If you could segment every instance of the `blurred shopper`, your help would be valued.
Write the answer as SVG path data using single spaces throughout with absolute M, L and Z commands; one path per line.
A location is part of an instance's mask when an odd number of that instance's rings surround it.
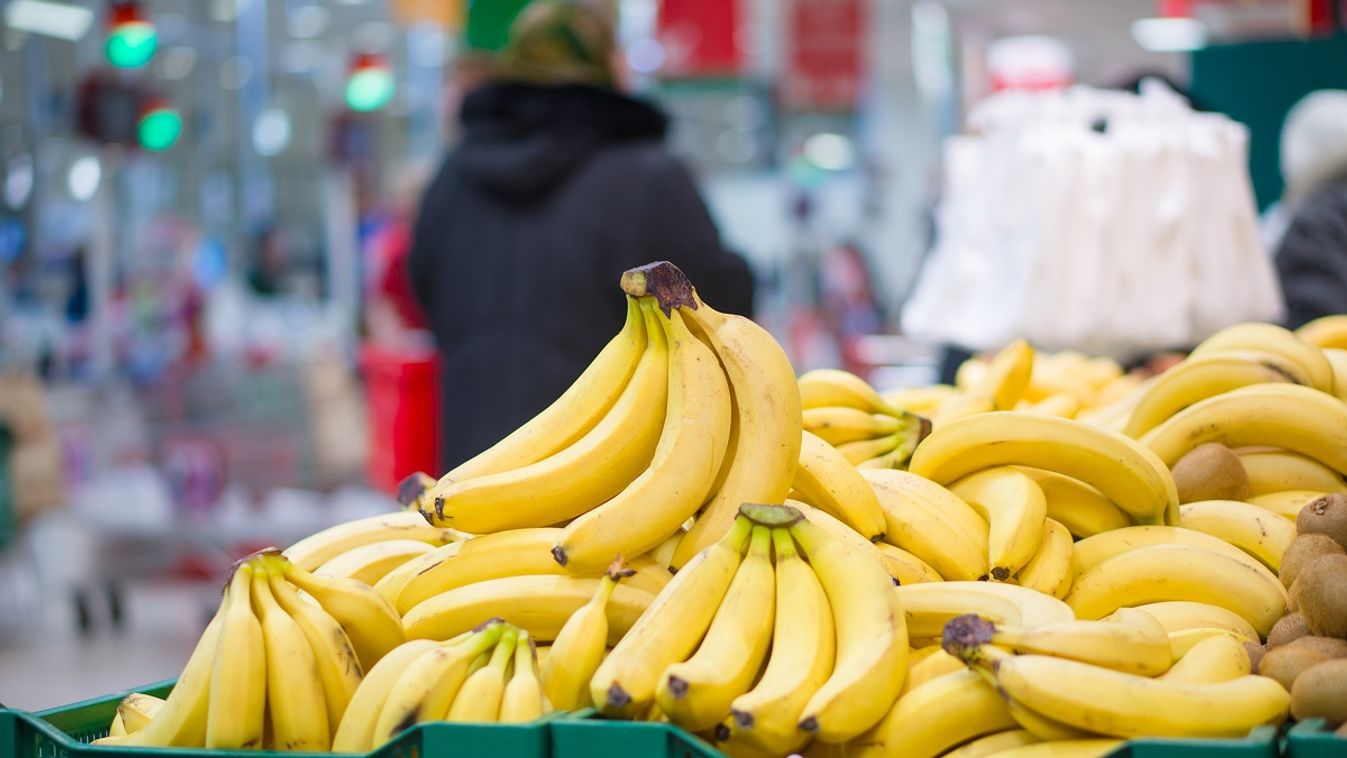
M 559 396 L 620 328 L 626 308 L 618 287 L 621 271 L 654 260 L 669 260 L 680 266 L 715 307 L 743 314 L 751 309 L 752 279 L 745 261 L 723 249 L 715 227 L 687 171 L 662 145 L 668 119 L 653 106 L 619 93 L 612 19 L 601 11 L 578 3 L 541 0 L 526 8 L 511 28 L 509 43 L 499 58 L 495 81 L 468 93 L 460 108 L 462 141 L 448 156 L 423 201 L 409 258 L 412 283 L 444 358 L 442 461 L 450 468 L 504 436 Z
M 1276 263 L 1287 305 L 1288 326 L 1297 327 L 1320 316 L 1347 312 L 1347 90 L 1321 90 L 1307 95 L 1291 109 L 1284 124 L 1281 151 L 1282 171 L 1286 187 L 1282 205 L 1289 222 L 1277 248 Z

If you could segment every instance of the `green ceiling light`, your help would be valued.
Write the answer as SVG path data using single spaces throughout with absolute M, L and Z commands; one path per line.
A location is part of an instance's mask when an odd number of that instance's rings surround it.
M 182 119 L 177 110 L 162 101 L 151 104 L 142 114 L 137 125 L 137 139 L 142 148 L 152 151 L 162 151 L 168 149 L 176 142 L 182 131 Z
M 143 13 L 138 2 L 118 2 L 112 6 L 109 17 L 108 32 L 105 49 L 106 58 L 114 66 L 121 68 L 138 68 L 147 64 L 153 56 L 157 48 L 157 28 Z
M 382 56 L 365 53 L 356 56 L 346 83 L 345 98 L 348 105 L 353 110 L 363 112 L 375 111 L 387 105 L 392 98 L 395 91 L 395 84 L 392 73 Z

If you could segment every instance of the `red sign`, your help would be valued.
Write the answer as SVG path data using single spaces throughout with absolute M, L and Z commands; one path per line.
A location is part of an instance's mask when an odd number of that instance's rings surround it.
M 850 109 L 855 105 L 859 92 L 862 49 L 863 7 L 861 0 L 789 0 L 787 16 L 788 31 L 785 70 L 781 82 L 781 96 L 785 106 L 802 109 Z
M 671 77 L 732 76 L 739 73 L 742 52 L 739 40 L 741 15 L 738 0 L 664 0 L 660 3 L 657 24 L 657 38 L 664 50 L 665 57 L 661 73 Z

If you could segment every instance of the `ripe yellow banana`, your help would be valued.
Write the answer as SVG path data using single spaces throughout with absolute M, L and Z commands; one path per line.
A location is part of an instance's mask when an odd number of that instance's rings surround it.
M 987 364 L 986 371 L 979 386 L 973 392 L 991 398 L 994 410 L 1012 410 L 1023 397 L 1029 385 L 1033 370 L 1035 355 L 1033 348 L 1023 339 L 1017 339 L 998 352 Z
M 277 750 L 291 752 L 324 752 L 330 747 L 331 734 L 324 692 L 314 651 L 299 624 L 283 610 L 272 595 L 267 571 L 254 570 L 251 583 L 252 601 L 261 625 L 265 651 L 265 694 L 272 746 Z
M 406 639 L 401 621 L 393 607 L 378 593 L 366 584 L 353 580 L 319 576 L 308 572 L 288 562 L 282 562 L 281 567 L 287 580 L 293 583 L 313 597 L 345 630 L 366 672 L 386 653 L 399 645 Z
M 1245 323 L 1226 328 L 1205 340 L 1194 349 L 1192 355 L 1197 356 L 1227 350 L 1254 350 L 1280 355 L 1297 364 L 1308 378 L 1310 387 L 1329 393 L 1333 392 L 1333 376 L 1332 367 L 1319 348 L 1301 339 L 1291 332 L 1277 325 L 1262 323 Z
M 770 656 L 761 679 L 750 691 L 734 699 L 728 724 L 731 737 L 767 751 L 783 754 L 798 750 L 809 737 L 797 728 L 803 707 L 829 676 L 833 670 L 835 637 L 833 615 L 826 593 L 812 569 L 801 559 L 789 532 L 774 530 L 772 535 L 776 551 L 776 613 Z
M 689 332 L 679 310 L 673 310 L 668 319 L 661 319 L 670 345 L 668 409 L 658 447 L 648 469 L 612 499 L 580 516 L 565 527 L 552 552 L 558 562 L 572 571 L 598 574 L 618 555 L 641 555 L 654 548 L 671 535 L 706 501 L 724 458 L 730 434 L 732 405 L 728 382 L 714 353 Z M 589 475 L 607 476 L 603 465 Z
M 799 376 L 798 382 L 803 408 L 848 407 L 871 413 L 882 413 L 899 417 L 902 413 L 891 406 L 864 380 L 852 373 L 835 369 L 816 369 Z
M 834 516 L 868 539 L 876 539 L 885 534 L 886 519 L 874 492 L 859 472 L 833 446 L 807 431 L 802 433 L 799 464 L 794 473 L 793 487 L 803 501 Z
M 961 394 L 960 390 L 950 385 L 931 385 L 905 388 L 884 393 L 881 396 L 884 401 L 895 408 L 917 414 L 928 415 L 938 411 L 943 404 L 958 398 Z
M 914 690 L 932 680 L 950 673 L 967 669 L 963 661 L 947 653 L 936 644 L 924 649 L 934 649 L 935 653 L 927 655 L 919 662 L 910 665 L 908 675 L 904 683 L 903 694 Z M 910 662 L 914 655 L 909 655 Z
M 1217 442 L 1233 447 L 1272 445 L 1309 456 L 1340 473 L 1347 473 L 1347 404 L 1326 393 L 1298 385 L 1265 384 L 1246 387 L 1209 398 L 1193 405 L 1146 433 L 1140 441 L 1170 466 L 1195 446 L 1210 442 Z
M 1046 502 L 1042 490 L 1032 478 L 1013 467 L 1004 466 L 986 469 L 964 477 L 950 484 L 950 491 L 971 506 L 989 523 L 988 560 L 990 579 L 997 581 L 1006 581 L 1023 567 L 1037 553 L 1042 542 L 1046 515 Z
M 347 551 L 322 564 L 314 573 L 326 576 L 353 579 L 372 586 L 388 573 L 405 563 L 434 549 L 430 544 L 414 540 L 394 539 L 360 546 Z
M 1250 497 L 1247 502 L 1294 521 L 1303 507 L 1309 503 L 1321 497 L 1326 493 L 1316 491 L 1294 490 Z
M 387 702 L 393 687 L 405 671 L 423 654 L 440 644 L 427 640 L 411 640 L 400 645 L 383 657 L 369 670 L 352 697 L 333 738 L 332 752 L 363 753 L 373 749 L 373 734 L 383 706 Z
M 791 533 L 808 559 L 828 597 L 835 621 L 837 648 L 835 669 L 824 684 L 810 699 L 801 713 L 800 728 L 826 742 L 842 742 L 853 738 L 878 723 L 902 689 L 908 646 L 906 620 L 890 577 L 873 557 L 805 520 L 790 526 Z
M 723 477 L 691 527 L 677 545 L 668 564 L 677 569 L 724 534 L 743 502 L 780 503 L 789 491 L 799 453 L 801 406 L 799 391 L 789 359 L 771 334 L 748 318 L 716 312 L 697 297 L 695 308 L 680 308 L 685 321 L 703 335 L 721 361 L 733 396 L 734 430 L 727 454 L 728 461 L 722 464 Z
M 96 741 L 95 744 L 101 744 L 105 742 L 108 744 L 118 744 L 116 738 L 125 738 L 128 734 L 121 713 L 115 713 L 109 727 L 109 732 L 107 736 Z
M 976 614 L 996 622 L 1025 628 L 1072 620 L 1075 615 L 1065 602 L 1036 591 L 1010 584 L 987 582 L 959 581 L 901 586 L 895 590 L 906 615 L 909 635 L 913 640 L 940 639 L 945 623 L 960 615 Z
M 678 549 L 684 538 L 690 531 L 685 523 L 685 527 L 680 529 L 651 551 L 648 555 L 655 563 L 668 570 L 672 567 Z
M 1149 526 L 1138 526 L 1116 530 L 1078 541 L 1074 546 L 1073 571 L 1078 576 L 1111 558 L 1141 547 L 1157 545 L 1186 545 L 1221 555 L 1243 564 L 1256 573 L 1270 579 L 1275 577 L 1263 564 L 1240 549 L 1220 538 L 1191 529 L 1179 527 Z
M 993 754 L 995 758 L 1100 758 L 1113 754 L 1118 747 L 1123 744 L 1122 740 L 1102 738 L 1085 738 L 1068 740 L 1047 741 L 1011 748 Z
M 1323 348 L 1347 349 L 1347 315 L 1330 315 L 1315 319 L 1295 330 L 1295 335 L 1307 343 Z
M 1279 571 L 1282 555 L 1297 535 L 1295 523 L 1258 506 L 1236 501 L 1201 501 L 1181 505 L 1181 526 L 1217 537 L 1241 549 L 1262 562 L 1274 571 Z
M 568 618 L 557 635 L 552 647 L 556 654 L 549 654 L 541 663 L 541 678 L 543 690 L 552 706 L 560 710 L 579 710 L 590 705 L 589 684 L 605 655 L 608 636 L 608 621 L 606 607 L 614 589 L 626 573 L 619 562 L 615 562 L 601 580 L 593 596 L 578 610 Z
M 417 723 L 443 718 L 468 675 L 468 667 L 480 654 L 492 650 L 504 633 L 504 623 L 489 622 L 462 640 L 433 646 L 421 654 L 399 675 L 389 690 L 386 701 L 379 707 L 371 738 L 373 747 L 381 746 L 398 733 Z
M 518 631 L 512 628 L 506 628 L 491 654 L 487 665 L 471 673 L 463 683 L 444 719 L 451 722 L 497 722 L 501 704 L 518 640 Z
M 517 469 L 535 463 L 572 445 L 594 428 L 608 415 L 627 387 L 646 349 L 647 339 L 645 320 L 635 299 L 627 297 L 627 320 L 623 328 L 596 357 L 576 381 L 553 404 L 490 448 L 452 470 L 443 478 L 449 481 L 460 481 Z
M 426 517 L 434 524 L 476 533 L 552 525 L 577 517 L 616 496 L 649 466 L 659 441 L 669 387 L 671 350 L 652 304 L 641 303 L 649 339 L 643 355 L 623 393 L 597 424 L 576 442 L 531 464 L 495 473 L 463 479 L 447 474 L 427 496 L 435 505 Z
M 426 554 L 410 560 L 387 573 L 372 586 L 375 590 L 400 612 L 398 605 L 398 599 L 403 590 L 412 579 L 438 565 L 449 558 L 456 556 L 462 545 L 466 544 L 467 539 L 435 548 Z
M 1081 408 L 1080 403 L 1074 396 L 1063 393 L 1057 393 L 1036 402 L 1030 402 L 1022 399 L 1013 409 L 1025 413 L 1055 416 L 1066 418 L 1074 418 Z
M 978 470 L 1001 465 L 1022 465 L 1054 471 L 1089 483 L 1139 522 L 1160 523 L 1172 508 L 1172 518 L 1177 518 L 1178 496 L 1169 470 L 1150 453 L 1130 439 L 1073 420 L 1008 412 L 977 414 L 950 423 L 936 430 L 918 446 L 908 467 L 911 472 L 945 485 Z
M 1095 733 L 1065 724 L 1033 710 L 1013 699 L 1007 699 L 1007 709 L 1017 724 L 1040 740 L 1046 742 L 1060 742 L 1094 738 Z M 989 680 L 995 683 L 994 677 Z
M 875 542 L 874 546 L 879 552 L 879 557 L 889 575 L 894 579 L 896 584 L 912 584 L 926 582 L 939 582 L 944 580 L 935 569 L 914 554 L 885 542 Z
M 886 414 L 878 414 L 848 407 L 821 407 L 806 409 L 802 415 L 804 429 L 833 445 L 891 436 L 900 430 L 899 419 Z
M 1146 612 L 1157 620 L 1169 634 L 1192 629 L 1213 628 L 1225 629 L 1248 639 L 1257 639 L 1258 635 L 1252 626 L 1239 615 L 1220 606 L 1189 601 L 1167 601 L 1138 605 L 1134 609 Z
M 322 686 L 327 714 L 327 724 L 334 735 L 351 699 L 363 678 L 363 669 L 348 635 L 337 621 L 317 604 L 303 600 L 294 587 L 286 581 L 278 566 L 265 563 L 272 594 L 278 604 L 298 624 L 309 644 L 314 656 L 319 681 Z
M 252 566 L 245 562 L 236 566 L 225 596 L 227 607 L 221 625 L 220 635 L 211 676 L 205 746 L 228 749 L 258 749 L 262 747 L 267 685 L 266 651 L 261 624 L 256 616 L 251 602 Z
M 1015 748 L 1042 742 L 1042 740 L 1023 728 L 1015 728 L 978 738 L 946 754 L 944 758 L 983 758 Z
M 1038 483 L 1044 494 L 1048 517 L 1061 523 L 1074 536 L 1082 538 L 1131 525 L 1130 517 L 1096 489 L 1076 479 L 1049 471 L 1025 467 L 1021 469 Z
M 963 669 L 936 678 L 908 692 L 898 699 L 880 723 L 852 742 L 853 754 L 862 757 L 883 758 L 889 756 L 901 756 L 913 758 L 933 758 L 968 740 L 1013 728 L 1017 725 L 1008 712 L 1005 702 L 994 687 L 972 670 Z
M 1158 678 L 1162 680 L 1195 684 L 1208 684 L 1228 681 L 1251 674 L 1251 660 L 1243 642 L 1233 635 L 1215 635 L 1196 644 L 1183 655 L 1169 670 Z
M 852 466 L 857 466 L 871 460 L 887 456 L 898 450 L 903 441 L 904 434 L 892 434 L 880 438 L 843 443 L 834 446 L 838 453 Z
M 1069 594 L 1074 577 L 1073 566 L 1074 545 L 1068 528 L 1048 517 L 1045 521 L 1043 539 L 1037 552 L 1019 572 L 1015 581 L 1022 586 L 1048 594 L 1062 600 Z
M 1177 661 L 1185 656 L 1195 647 L 1205 641 L 1214 637 L 1232 637 L 1239 643 L 1251 642 L 1256 644 L 1261 639 L 1256 632 L 1253 637 L 1246 637 L 1223 628 L 1192 628 L 1169 634 L 1172 657 Z
M 1286 591 L 1271 573 L 1255 571 L 1246 564 L 1223 555 L 1187 545 L 1149 545 L 1116 555 L 1078 576 L 1067 602 L 1081 619 L 1098 619 L 1122 607 L 1160 601 L 1187 600 L 1215 604 L 1237 613 L 1264 636 L 1286 611 Z
M 532 642 L 526 632 L 521 632 L 516 644 L 513 670 L 503 692 L 498 719 L 498 723 L 523 723 L 537 720 L 543 716 L 547 709 L 537 672 L 537 662 Z
M 117 718 L 121 720 L 123 734 L 129 734 L 137 732 L 144 728 L 162 709 L 165 704 L 164 700 L 147 694 L 137 693 L 131 693 L 121 700 L 117 708 Z
M 1017 652 L 1050 655 L 1146 676 L 1155 676 L 1168 670 L 1172 662 L 1169 638 L 1162 627 L 1150 617 L 1145 617 L 1152 623 L 1151 627 L 1111 620 L 1091 621 L 1069 621 L 1029 628 L 1018 628 L 994 623 L 989 639 L 991 643 Z
M 1240 452 L 1239 457 L 1249 478 L 1249 496 L 1255 496 L 1291 490 L 1309 490 L 1330 493 L 1347 493 L 1347 485 L 1340 474 L 1315 460 L 1298 454 L 1274 450 L 1258 450 L 1249 452 Z
M 942 494 L 938 497 L 914 493 L 910 485 L 915 476 L 901 471 L 873 469 L 862 471 L 861 475 L 872 487 L 884 517 L 885 540 L 929 563 L 943 578 L 951 580 L 975 580 L 987 576 L 987 526 L 968 505 L 956 496 L 940 487 Z M 972 517 L 973 523 L 968 523 L 968 516 Z
M 1340 400 L 1347 401 L 1347 349 L 1339 348 L 1325 348 L 1323 351 L 1333 368 L 1335 384 L 1333 394 Z
M 747 692 L 761 667 L 771 641 L 774 618 L 775 582 L 771 558 L 772 542 L 771 529 L 757 525 L 752 532 L 748 553 L 741 563 L 696 653 L 686 661 L 673 663 L 662 673 L 655 700 L 672 722 L 694 732 L 710 729 L 729 715 L 732 701 Z
M 1189 406 L 1213 396 L 1246 386 L 1268 383 L 1288 383 L 1309 385 L 1309 378 L 1297 363 L 1278 354 L 1248 350 L 1231 350 L 1191 356 L 1158 376 L 1144 391 L 1133 408 L 1122 431 L 1129 437 L 1139 437 Z
M 292 563 L 311 572 L 334 558 L 355 548 L 391 540 L 413 540 L 433 546 L 441 545 L 461 539 L 462 535 L 452 530 L 432 526 L 415 510 L 403 510 L 364 518 L 330 527 L 303 539 L 285 549 L 284 554 Z

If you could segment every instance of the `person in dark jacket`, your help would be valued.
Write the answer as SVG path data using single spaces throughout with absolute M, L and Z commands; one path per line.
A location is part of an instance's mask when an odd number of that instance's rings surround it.
M 613 25 L 603 13 L 578 4 L 541 0 L 525 10 L 513 25 L 498 79 L 467 94 L 460 107 L 462 141 L 448 155 L 423 200 L 408 261 L 412 284 L 442 353 L 443 462 L 447 470 L 508 434 L 559 396 L 621 327 L 627 306 L 618 284 L 622 271 L 655 260 L 671 260 L 685 271 L 706 301 L 723 310 L 743 314 L 751 312 L 753 281 L 745 260 L 726 251 L 688 172 L 662 145 L 668 121 L 660 111 L 615 89 Z
M 1285 205 L 1290 221 L 1278 245 L 1275 261 L 1287 307 L 1287 326 L 1295 328 L 1324 315 L 1347 313 L 1347 90 L 1322 90 L 1306 96 L 1289 112 L 1282 134 L 1282 170 L 1286 182 Z

